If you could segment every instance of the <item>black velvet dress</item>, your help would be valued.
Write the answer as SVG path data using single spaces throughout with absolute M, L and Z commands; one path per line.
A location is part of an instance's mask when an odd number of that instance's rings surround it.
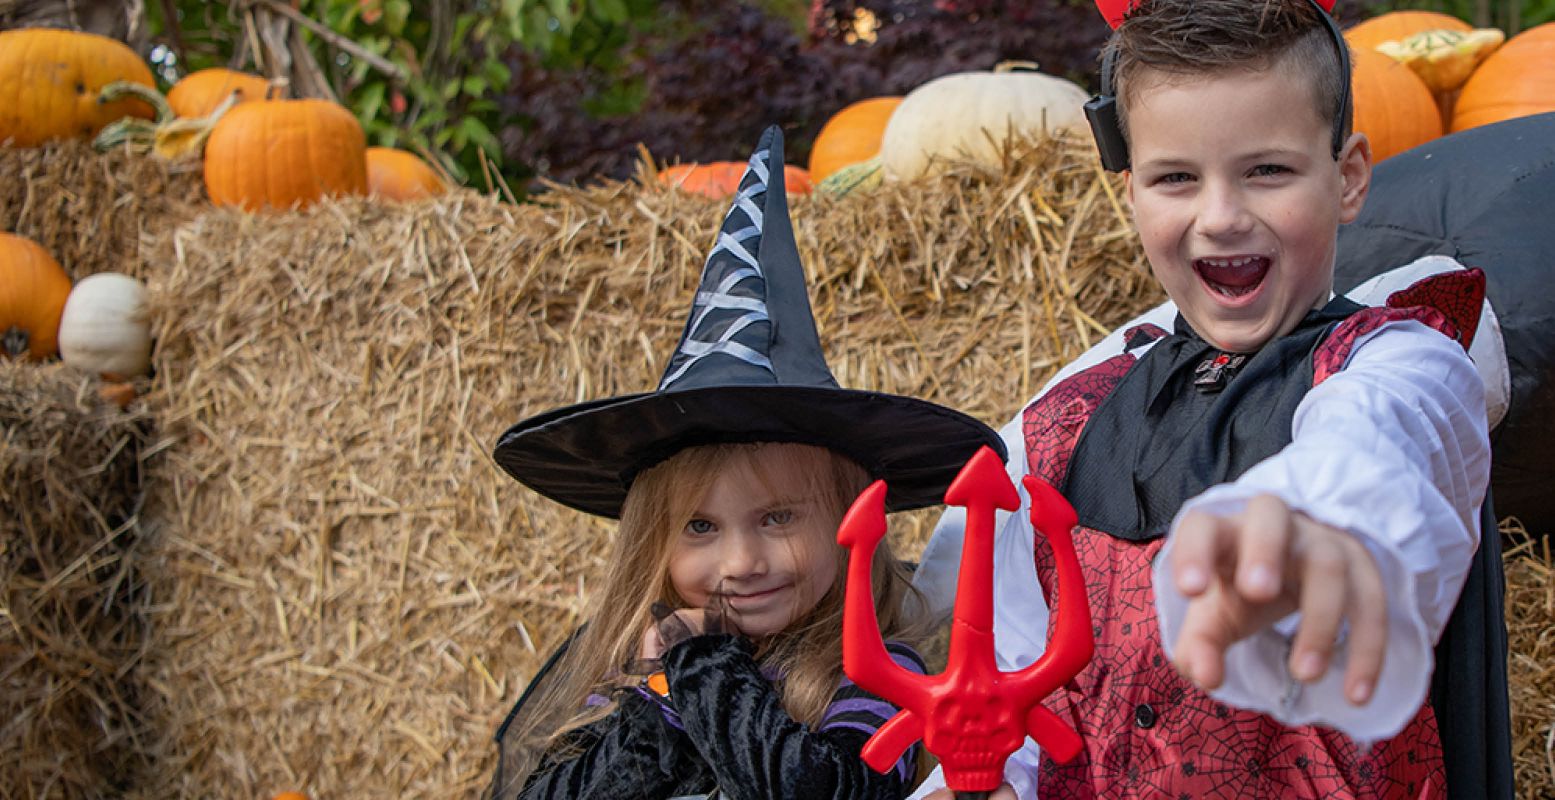
M 500 764 L 492 795 L 530 800 L 558 800 L 568 798 L 652 800 L 710 795 L 731 800 L 776 800 L 780 798 L 896 800 L 907 795 L 915 777 L 916 747 L 886 774 L 876 773 L 858 755 L 871 734 L 896 711 L 895 707 L 843 679 L 820 725 L 812 729 L 793 720 L 782 707 L 776 685 L 762 673 L 748 641 L 733 634 L 696 635 L 669 648 L 663 659 L 670 701 L 645 690 L 626 688 L 616 691 L 617 707 L 609 716 L 573 732 L 566 744 L 545 755 L 519 793 L 501 785 L 503 774 Z M 922 673 L 922 661 L 911 649 L 899 643 L 887 643 L 896 662 Z

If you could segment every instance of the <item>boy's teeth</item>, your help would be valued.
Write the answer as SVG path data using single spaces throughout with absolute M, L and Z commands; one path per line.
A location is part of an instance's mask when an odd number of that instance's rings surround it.
M 1269 259 L 1261 256 L 1241 256 L 1229 258 L 1200 258 L 1195 261 L 1195 267 L 1204 280 L 1223 293 L 1234 296 L 1244 294 L 1257 286 L 1264 279 L 1269 267 Z

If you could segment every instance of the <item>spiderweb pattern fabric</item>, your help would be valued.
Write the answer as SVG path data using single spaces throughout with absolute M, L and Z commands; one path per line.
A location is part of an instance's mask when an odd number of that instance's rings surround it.
M 1482 270 L 1472 269 L 1430 276 L 1388 296 L 1387 306 L 1367 308 L 1346 319 L 1328 338 L 1314 355 L 1314 384 L 1319 384 L 1342 369 L 1357 340 L 1389 322 L 1407 320 L 1417 321 L 1439 331 L 1468 349 L 1477 330 L 1485 291 L 1485 280 Z

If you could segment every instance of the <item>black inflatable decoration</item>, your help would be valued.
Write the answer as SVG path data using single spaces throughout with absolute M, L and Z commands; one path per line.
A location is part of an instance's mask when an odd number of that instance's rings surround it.
M 1492 492 L 1498 516 L 1517 516 L 1531 531 L 1547 535 L 1555 530 L 1555 285 L 1555 112 L 1472 129 L 1427 143 L 1376 165 L 1371 190 L 1359 219 L 1339 230 L 1335 289 L 1343 293 L 1379 273 L 1424 255 L 1443 254 L 1487 273 L 1487 298 L 1500 323 L 1510 375 L 1510 395 L 1505 417 L 1493 432 Z

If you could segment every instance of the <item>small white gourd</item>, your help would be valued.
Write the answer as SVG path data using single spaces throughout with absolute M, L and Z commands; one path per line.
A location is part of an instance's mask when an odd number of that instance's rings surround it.
M 141 282 L 129 276 L 116 273 L 98 273 L 83 278 L 76 283 L 66 300 L 59 327 L 59 351 L 63 362 L 83 371 L 99 374 L 105 373 L 127 378 L 146 374 L 150 367 L 151 338 L 145 288 Z

